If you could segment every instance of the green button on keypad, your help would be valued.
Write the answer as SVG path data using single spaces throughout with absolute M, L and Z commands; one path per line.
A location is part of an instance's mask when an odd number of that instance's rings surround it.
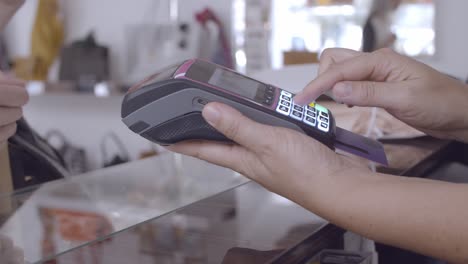
M 328 114 L 329 113 L 328 109 L 318 104 L 315 104 L 315 109 L 317 110 Z

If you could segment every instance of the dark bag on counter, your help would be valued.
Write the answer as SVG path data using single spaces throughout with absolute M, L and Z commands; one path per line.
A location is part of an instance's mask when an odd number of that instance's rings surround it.
M 109 133 L 102 139 L 100 147 L 101 147 L 101 152 L 103 160 L 103 167 L 109 167 L 125 163 L 130 161 L 130 156 L 128 152 L 123 143 L 115 133 Z M 109 141 L 112 142 L 116 148 L 117 150 L 113 155 L 109 155 L 108 146 L 107 142 Z
M 376 37 L 375 30 L 372 24 L 371 19 L 369 17 L 365 24 L 363 30 L 363 36 L 362 43 L 363 41 L 362 51 L 365 52 L 371 52 L 375 50 L 375 45 Z
M 70 45 L 63 48 L 61 55 L 61 62 L 60 66 L 59 79 L 63 81 L 72 81 L 78 84 L 77 90 L 86 92 L 93 91 L 96 83 L 103 81 L 109 80 L 109 52 L 107 47 L 99 46 L 96 42 L 93 33 L 90 33 L 86 38 L 86 39 L 74 42 Z
M 13 182 L 13 186 L 15 190 L 41 184 L 66 177 L 69 173 L 64 162 L 59 153 L 33 130 L 29 126 L 25 120 L 22 119 L 17 122 L 17 131 L 15 135 L 9 139 L 8 143 L 11 171 Z
M 88 165 L 86 151 L 82 148 L 74 145 L 68 141 L 64 134 L 56 130 L 52 130 L 45 135 L 45 139 L 56 148 L 58 152 L 63 160 L 71 175 L 75 175 L 84 173 L 88 171 Z M 58 141 L 60 145 L 52 144 L 52 141 Z

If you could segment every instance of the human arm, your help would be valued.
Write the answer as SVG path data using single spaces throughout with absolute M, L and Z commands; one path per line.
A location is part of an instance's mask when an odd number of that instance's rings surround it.
M 468 243 L 468 209 L 465 204 L 468 198 L 468 185 L 458 185 L 425 180 L 420 180 L 372 173 L 360 163 L 348 157 L 339 155 L 306 135 L 284 128 L 268 126 L 254 122 L 230 107 L 217 103 L 211 103 L 204 108 L 203 115 L 210 124 L 238 144 L 228 144 L 204 141 L 196 141 L 177 144 L 168 149 L 199 158 L 234 170 L 261 184 L 271 191 L 279 194 L 299 204 L 309 210 L 340 226 L 375 240 L 454 262 L 461 263 L 468 261 L 468 251 L 463 250 Z
M 466 200 L 468 196 L 468 184 L 456 184 L 417 178 L 400 177 L 382 174 L 365 173 L 359 172 L 355 173 L 351 172 L 338 175 L 331 187 L 333 191 L 328 192 L 329 197 L 338 197 L 329 199 L 311 195 L 308 201 L 315 199 L 323 199 L 315 205 L 306 205 L 305 207 L 329 220 L 333 223 L 344 228 L 376 241 L 422 254 L 453 263 L 468 263 L 467 245 L 468 239 L 468 210 L 466 206 Z
M 365 53 L 344 49 L 328 49 L 322 54 L 319 69 L 318 77 L 309 84 L 294 100 L 299 104 L 305 104 L 314 100 L 321 94 L 326 92 L 337 101 L 348 105 L 381 107 L 397 118 L 423 132 L 436 137 L 459 140 L 468 143 L 468 116 L 465 111 L 468 107 L 468 86 L 460 81 L 439 72 L 422 63 L 401 55 L 389 49 L 384 49 L 371 53 Z
M 0 146 L 5 144 L 9 137 L 10 137 L 15 133 L 16 129 L 16 121 L 22 117 L 22 106 L 24 106 L 28 100 L 28 95 L 25 86 L 25 82 L 14 78 L 5 74 L 0 71 Z
M 22 5 L 25 1 L 26 0 L 0 0 L 0 33 L 4 28 L 11 18 L 15 13 Z

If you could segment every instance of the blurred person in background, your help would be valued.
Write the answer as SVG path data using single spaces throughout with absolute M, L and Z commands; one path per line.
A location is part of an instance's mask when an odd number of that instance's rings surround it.
M 22 107 L 28 102 L 28 95 L 26 87 L 26 82 L 14 77 L 13 71 L 6 70 L 10 72 L 0 72 L 0 145 L 4 145 L 8 142 L 7 151 L 1 152 L 1 158 L 7 158 L 10 164 L 14 190 L 41 184 L 50 181 L 64 178 L 69 173 L 68 168 L 63 159 L 63 155 L 54 148 L 32 128 L 28 124 L 23 117 Z M 40 63 L 35 63 L 31 76 L 21 76 L 28 80 L 45 80 L 50 65 L 61 46 L 62 35 L 62 28 L 56 16 L 52 17 L 52 14 L 57 14 L 58 6 L 57 0 L 39 0 L 38 5 L 38 10 L 32 34 L 32 40 L 31 61 Z M 0 31 L 2 31 L 13 15 L 23 4 L 25 0 L 0 0 Z M 16 68 L 21 67 L 20 63 L 15 62 L 15 73 L 18 73 Z
M 17 79 L 9 75 L 6 71 L 8 71 L 8 66 L 5 48 L 3 47 L 0 52 L 0 59 L 2 68 L 0 70 L 0 146 L 3 146 L 10 137 L 16 133 L 16 123 L 22 116 L 22 106 L 24 106 L 28 100 L 28 96 L 25 85 L 25 82 Z M 0 0 L 0 32 L 3 32 L 6 25 L 14 14 L 21 6 L 24 2 L 24 0 Z
M 9 137 L 13 136 L 16 131 L 16 123 L 22 116 L 22 106 L 24 106 L 28 100 L 28 95 L 25 86 L 25 82 L 17 79 L 11 76 L 6 72 L 9 70 L 8 60 L 5 47 L 2 42 L 0 49 L 0 148 L 2 148 L 6 143 Z M 15 247 L 11 239 L 3 235 L 0 235 L 0 264 L 6 263 L 19 264 L 24 263 L 24 255 L 21 249 Z M 21 6 L 24 2 L 24 0 L 0 0 L 0 33 L 2 33 L 6 25 L 14 14 Z
M 392 48 L 396 40 L 396 36 L 391 29 L 393 21 L 393 15 L 398 8 L 402 1 L 403 0 L 374 0 L 369 16 L 365 24 L 363 31 L 363 46 L 362 50 L 365 52 L 371 52 L 383 48 Z

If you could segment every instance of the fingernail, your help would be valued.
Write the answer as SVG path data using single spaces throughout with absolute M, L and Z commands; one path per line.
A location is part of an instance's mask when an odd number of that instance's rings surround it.
M 334 88 L 334 95 L 338 97 L 348 97 L 352 92 L 352 88 L 350 84 L 348 83 L 338 83 Z
M 216 107 L 209 105 L 203 108 L 203 116 L 205 119 L 209 124 L 214 126 L 218 122 L 220 118 L 220 114 L 219 110 Z

